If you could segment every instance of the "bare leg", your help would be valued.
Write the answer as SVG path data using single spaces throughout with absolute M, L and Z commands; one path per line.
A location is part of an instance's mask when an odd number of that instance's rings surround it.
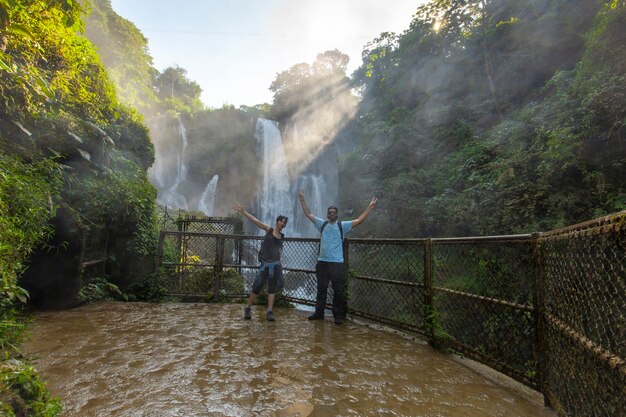
M 268 294 L 268 310 L 271 311 L 273 310 L 273 307 L 275 299 L 275 294 Z
M 254 303 L 256 299 L 257 296 L 254 292 L 250 293 L 248 300 L 247 307 L 251 307 Z M 273 300 L 272 301 L 273 303 Z

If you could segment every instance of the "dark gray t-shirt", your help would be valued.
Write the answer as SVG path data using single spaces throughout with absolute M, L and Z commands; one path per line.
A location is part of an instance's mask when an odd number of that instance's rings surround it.
M 283 246 L 284 233 L 280 233 L 281 235 L 281 239 L 277 239 L 273 234 L 273 228 L 270 228 L 268 232 L 265 236 L 261 244 L 261 259 L 266 262 L 275 262 L 280 261 L 280 252 Z

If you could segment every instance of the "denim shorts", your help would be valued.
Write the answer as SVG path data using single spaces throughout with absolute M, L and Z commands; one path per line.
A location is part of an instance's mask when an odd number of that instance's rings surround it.
M 260 294 L 267 281 L 268 287 L 268 294 L 274 294 L 284 288 L 284 283 L 282 267 L 281 263 L 274 263 L 273 270 L 274 268 L 274 274 L 270 278 L 270 267 L 262 262 L 258 272 L 257 273 L 252 288 L 252 292 L 257 295 Z

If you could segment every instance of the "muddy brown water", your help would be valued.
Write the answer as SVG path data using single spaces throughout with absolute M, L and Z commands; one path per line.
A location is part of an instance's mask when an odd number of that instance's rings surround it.
M 420 416 L 428 417 L 485 416 L 555 416 L 544 408 L 541 395 L 493 372 L 494 377 L 465 361 L 432 349 L 418 339 L 409 338 L 399 333 L 350 321 L 338 326 L 330 320 L 310 322 L 306 318 L 309 313 L 295 309 L 275 309 L 276 322 L 267 323 L 263 307 L 254 307 L 252 321 L 243 320 L 243 305 L 189 304 L 98 303 L 67 311 L 38 313 L 30 331 L 32 338 L 23 346 L 26 354 L 35 357 L 35 365 L 47 382 L 52 394 L 62 397 L 65 417 L 129 416 L 133 417 L 198 416 Z

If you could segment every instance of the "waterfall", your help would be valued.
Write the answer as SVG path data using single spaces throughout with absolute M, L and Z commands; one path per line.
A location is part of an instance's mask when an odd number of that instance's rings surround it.
M 327 186 L 322 175 L 308 174 L 299 176 L 295 188 L 296 193 L 301 190 L 304 192 L 308 207 L 312 214 L 325 220 L 326 211 L 328 206 L 335 203 L 325 204 L 328 198 Z M 303 214 L 299 201 L 296 201 L 297 207 L 300 212 L 293 218 L 293 228 L 298 231 L 299 236 L 317 236 L 318 232 L 308 218 Z
M 280 132 L 276 122 L 264 119 L 257 119 L 255 136 L 257 140 L 257 148 L 262 160 L 261 190 L 258 196 L 258 218 L 264 223 L 274 227 L 276 216 L 282 215 L 293 218 L 293 200 L 295 196 L 291 191 L 286 159 Z
M 161 115 L 155 118 L 153 132 L 152 136 L 155 150 L 155 161 L 150 173 L 158 192 L 157 202 L 172 208 L 179 208 L 187 210 L 188 207 L 186 198 L 179 192 L 178 188 L 186 179 L 187 173 L 187 169 L 184 158 L 187 146 L 187 137 L 186 130 L 180 117 L 176 118 L 174 128 L 168 125 L 168 117 Z
M 217 174 L 212 177 L 212 178 L 206 187 L 200 199 L 198 209 L 208 216 L 212 216 L 214 207 L 215 199 L 215 192 L 219 178 Z
M 165 188 L 167 183 L 168 172 L 166 161 L 164 154 L 164 145 L 163 143 L 164 139 L 162 134 L 157 134 L 164 132 L 166 127 L 166 120 L 164 116 L 160 115 L 154 118 L 151 124 L 154 128 L 150 130 L 156 132 L 151 134 L 155 153 L 155 160 L 149 171 L 149 175 L 157 189 Z
M 318 233 L 302 211 L 297 196 L 299 189 L 304 191 L 311 213 L 324 219 L 328 205 L 337 205 L 338 185 L 337 149 L 334 145 L 326 146 L 317 143 L 315 135 L 307 129 L 298 130 L 294 124 L 286 129 L 286 140 L 290 146 L 285 148 L 277 122 L 265 119 L 257 119 L 255 131 L 256 146 L 261 166 L 257 191 L 255 216 L 264 223 L 274 227 L 276 217 L 281 214 L 290 218 L 285 234 L 292 237 L 317 237 Z M 173 118 L 162 115 L 152 119 L 151 134 L 155 150 L 155 162 L 150 171 L 151 180 L 158 190 L 158 202 L 171 208 L 187 210 L 197 208 L 208 216 L 213 216 L 222 202 L 216 199 L 217 186 L 232 188 L 236 196 L 237 181 L 236 174 L 216 173 L 206 185 L 193 183 L 187 179 L 188 169 L 185 159 L 188 146 L 187 132 L 180 117 Z M 302 155 L 311 156 L 303 161 Z
M 330 147 L 320 154 L 320 157 L 306 167 L 298 167 L 294 172 L 295 179 L 290 180 L 287 162 L 289 155 L 285 154 L 282 137 L 276 122 L 264 119 L 257 119 L 256 131 L 257 145 L 262 161 L 263 171 L 261 187 L 258 197 L 258 207 L 259 219 L 265 223 L 274 226 L 276 217 L 280 214 L 289 217 L 289 226 L 285 231 L 288 236 L 295 237 L 313 237 L 318 236 L 318 232 L 302 211 L 297 196 L 299 189 L 304 191 L 308 206 L 314 216 L 325 218 L 327 206 L 337 205 L 338 170 L 336 148 Z M 291 137 L 295 144 L 291 149 L 297 150 L 298 132 L 294 125 L 291 132 Z

